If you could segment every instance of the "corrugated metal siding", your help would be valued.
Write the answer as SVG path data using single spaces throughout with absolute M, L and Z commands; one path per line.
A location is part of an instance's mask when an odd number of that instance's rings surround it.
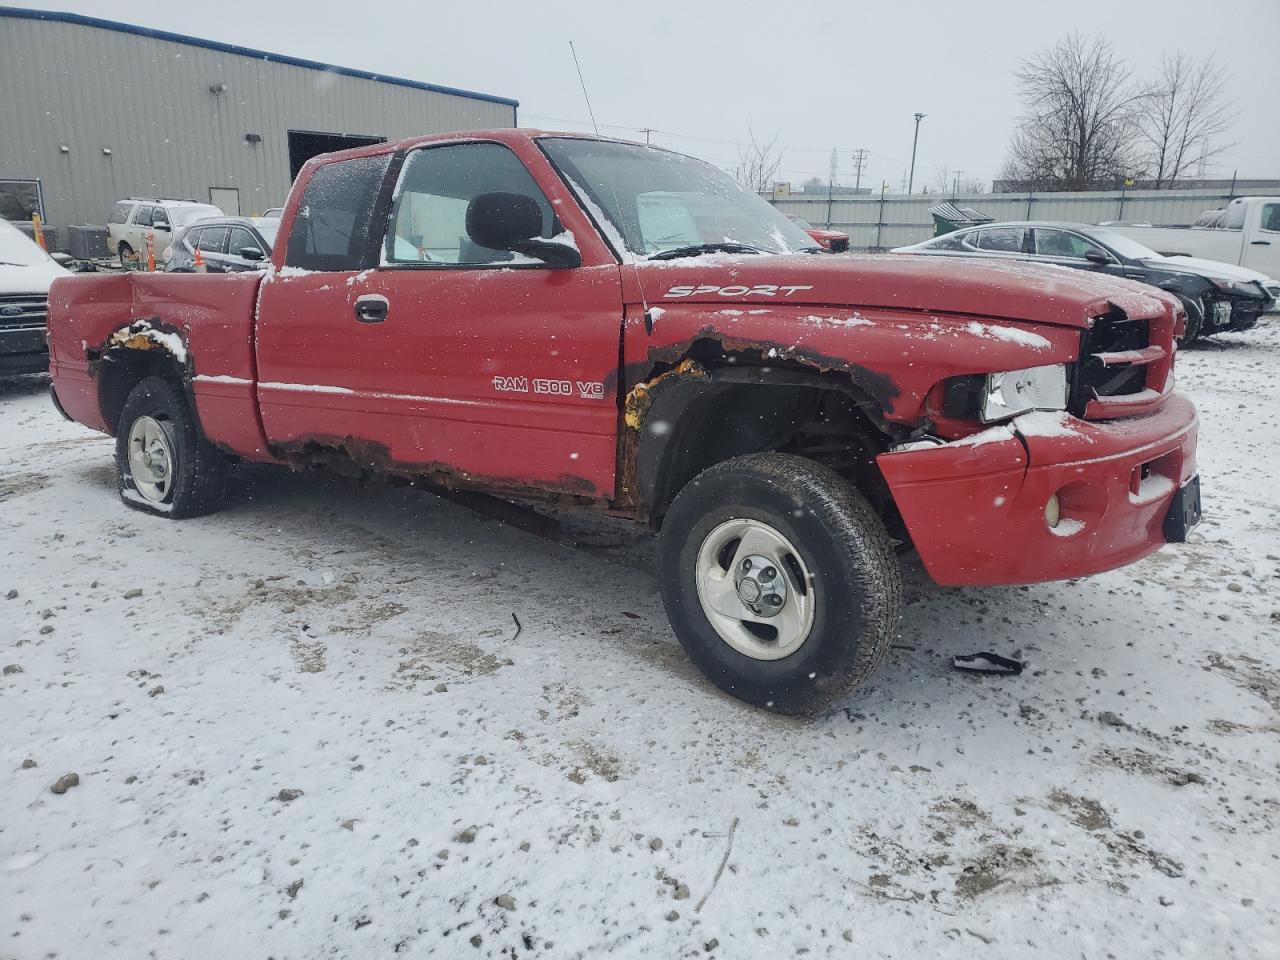
M 944 200 L 975 208 L 997 220 L 1056 220 L 1089 223 L 1109 221 L 1139 221 L 1162 225 L 1184 225 L 1192 223 L 1204 211 L 1225 206 L 1231 197 L 1216 191 L 1147 191 L 1032 194 L 975 194 L 953 197 L 938 195 L 886 195 L 882 202 L 879 195 L 833 199 L 830 208 L 830 227 L 849 233 L 852 249 L 885 249 L 921 241 L 934 236 L 934 225 L 928 209 Z M 799 215 L 818 227 L 828 223 L 827 199 L 790 197 L 776 199 L 775 204 L 782 212 Z
M 239 187 L 242 213 L 256 213 L 282 203 L 290 186 L 287 131 L 300 130 L 373 136 L 390 139 L 455 130 L 514 126 L 516 109 L 506 104 L 389 84 L 82 25 L 0 17 L 0 177 L 41 179 L 50 224 L 105 223 L 113 201 L 131 195 L 208 200 L 208 187 Z M 261 144 L 245 143 L 247 133 L 261 134 Z M 214 95 L 209 86 L 226 83 L 227 92 Z M 70 153 L 59 153 L 60 142 L 69 145 Z

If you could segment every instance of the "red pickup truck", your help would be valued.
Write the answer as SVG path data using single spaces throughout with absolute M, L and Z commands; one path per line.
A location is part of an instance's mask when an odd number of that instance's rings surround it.
M 781 213 L 707 163 L 657 148 L 573 134 L 502 130 L 436 136 L 316 157 L 301 172 L 288 199 L 269 269 L 255 274 L 92 274 L 54 281 L 49 318 L 53 396 L 65 415 L 116 437 L 119 489 L 128 506 L 173 519 L 216 510 L 228 465 L 237 460 L 320 467 L 620 515 L 658 530 L 660 587 L 674 632 L 711 681 L 743 700 L 782 712 L 811 712 L 842 696 L 881 663 L 897 628 L 902 583 L 896 547 L 909 542 L 940 585 L 995 585 L 1079 577 L 1130 563 L 1185 535 L 1199 517 L 1195 409 L 1173 387 L 1174 333 L 1183 320 L 1178 302 L 1145 285 L 1072 271 L 924 258 L 814 256 L 814 243 Z

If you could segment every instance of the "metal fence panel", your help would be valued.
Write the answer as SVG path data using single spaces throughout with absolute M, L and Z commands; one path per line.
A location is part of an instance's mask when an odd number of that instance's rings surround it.
M 1054 220 L 1094 224 L 1107 221 L 1148 222 L 1157 225 L 1189 225 L 1204 211 L 1224 207 L 1232 196 L 1213 190 L 1143 190 L 1093 192 L 1029 194 L 901 195 L 838 197 L 829 201 L 824 197 L 778 197 L 772 201 L 782 212 L 797 215 L 817 226 L 826 226 L 849 233 L 851 249 L 864 250 L 887 249 L 928 239 L 934 235 L 934 225 L 928 209 L 944 200 L 975 208 L 997 220 Z

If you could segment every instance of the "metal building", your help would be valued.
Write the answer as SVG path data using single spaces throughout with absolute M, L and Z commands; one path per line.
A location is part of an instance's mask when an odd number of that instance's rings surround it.
M 57 229 L 72 224 L 104 224 L 115 200 L 131 196 L 211 201 L 229 214 L 253 215 L 282 204 L 297 170 L 311 155 L 356 145 L 451 130 L 515 126 L 517 100 L 376 74 L 79 15 L 0 6 L 0 217 L 28 221 L 33 211 Z

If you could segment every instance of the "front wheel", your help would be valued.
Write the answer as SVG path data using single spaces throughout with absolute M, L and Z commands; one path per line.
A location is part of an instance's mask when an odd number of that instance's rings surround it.
M 122 241 L 118 244 L 117 251 L 118 257 L 122 268 L 128 268 L 133 259 L 134 255 L 132 248 L 128 243 Z
M 212 512 L 220 506 L 224 489 L 226 458 L 202 436 L 194 416 L 180 387 L 168 380 L 152 377 L 139 381 L 127 398 L 118 425 L 116 454 L 119 491 L 126 504 L 136 509 L 176 519 L 198 516 Z
M 849 482 L 822 465 L 794 456 L 766 453 L 738 457 L 709 468 L 688 484 L 675 499 L 664 520 L 659 547 L 660 581 L 664 603 L 675 633 L 692 660 L 714 684 L 737 698 L 782 713 L 807 714 L 820 711 L 867 679 L 885 657 L 899 621 L 902 586 L 900 571 L 888 532 L 868 503 Z

